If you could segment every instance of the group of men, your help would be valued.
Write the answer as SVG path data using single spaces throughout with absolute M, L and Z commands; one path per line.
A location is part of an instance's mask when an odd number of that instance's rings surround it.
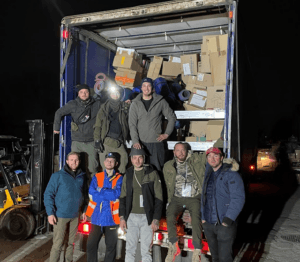
M 80 85 L 77 98 L 58 110 L 55 115 L 54 133 L 59 133 L 61 117 L 68 114 L 72 115 L 72 152 L 68 154 L 64 168 L 52 175 L 44 195 L 44 201 L 49 222 L 54 228 L 53 244 L 49 261 L 58 261 L 62 249 L 64 237 L 68 228 L 69 236 L 65 257 L 66 261 L 72 261 L 73 243 L 77 228 L 79 213 L 81 213 L 83 221 L 90 217 L 92 226 L 87 245 L 87 261 L 98 261 L 97 252 L 99 242 L 104 233 L 106 246 L 105 262 L 115 261 L 119 226 L 126 234 L 126 262 L 134 261 L 137 244 L 140 238 L 142 261 L 152 261 L 151 250 L 153 234 L 159 227 L 159 222 L 164 209 L 164 205 L 162 179 L 167 190 L 167 223 L 169 243 L 168 254 L 165 261 L 173 262 L 180 253 L 176 229 L 177 216 L 186 208 L 192 214 L 187 220 L 192 223 L 192 232 L 194 249 L 192 262 L 201 260 L 202 234 L 203 227 L 211 252 L 213 261 L 227 262 L 232 261 L 232 246 L 236 232 L 236 220 L 243 207 L 245 198 L 243 182 L 238 172 L 238 164 L 232 159 L 224 159 L 221 150 L 214 146 L 203 153 L 191 153 L 188 143 L 178 142 L 174 148 L 174 158 L 165 163 L 165 151 L 163 141 L 167 139 L 173 131 L 176 119 L 175 114 L 163 97 L 153 92 L 153 83 L 151 78 L 143 78 L 141 85 L 141 93 L 131 102 L 121 102 L 121 89 L 117 87 L 111 89 L 107 101 L 101 105 L 89 95 L 88 85 Z M 87 172 L 89 176 L 85 175 L 80 166 L 80 151 L 88 156 Z M 132 147 L 129 155 L 132 166 L 127 169 L 128 159 L 125 142 L 131 135 Z M 168 124 L 163 134 L 161 127 L 163 115 L 167 118 Z M 97 166 L 98 157 L 99 152 L 100 163 L 103 171 L 98 173 Z

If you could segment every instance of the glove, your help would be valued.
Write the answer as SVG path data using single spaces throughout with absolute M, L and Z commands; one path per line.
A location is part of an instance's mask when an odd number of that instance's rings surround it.
M 97 141 L 94 142 L 94 146 L 96 150 L 97 151 L 103 153 L 104 151 L 104 146 L 102 142 L 102 141 L 97 140 Z

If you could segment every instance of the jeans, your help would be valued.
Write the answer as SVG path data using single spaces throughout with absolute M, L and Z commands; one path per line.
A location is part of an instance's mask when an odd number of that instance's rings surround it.
M 209 247 L 212 257 L 212 261 L 215 262 L 233 262 L 233 254 L 232 249 L 233 243 L 235 239 L 236 233 L 236 223 L 233 223 L 233 225 L 227 227 L 219 224 L 215 225 L 216 224 L 212 224 L 205 222 L 207 223 L 203 223 L 203 227 L 204 231 Z
M 182 207 L 185 205 L 187 210 L 189 210 L 192 220 L 192 228 L 193 244 L 196 249 L 201 249 L 202 247 L 201 236 L 202 238 L 202 232 L 200 212 L 200 204 L 201 206 L 200 200 L 201 196 L 200 194 L 194 197 L 173 197 L 167 208 L 167 220 L 168 236 L 169 240 L 173 245 L 177 240 L 178 242 L 176 226 L 177 221 L 176 219 L 179 213 L 183 212 L 184 208 Z
M 127 221 L 126 247 L 125 262 L 135 262 L 135 256 L 137 245 L 140 238 L 141 244 L 141 254 L 143 262 L 152 262 L 152 255 L 150 251 L 150 247 L 152 242 L 153 236 L 153 232 L 150 225 L 149 225 L 145 214 L 137 214 L 131 213 Z
M 146 157 L 149 159 L 149 164 L 153 165 L 157 170 L 158 171 L 162 171 L 163 167 L 165 163 L 165 147 L 164 142 L 151 143 L 147 143 L 143 142 L 142 143 L 146 149 L 146 150 L 149 155 L 149 156 Z
M 102 236 L 105 234 L 105 238 L 106 250 L 105 255 L 104 262 L 111 262 L 115 261 L 116 253 L 116 249 L 118 238 L 118 226 L 108 226 L 102 227 L 97 225 L 91 224 L 91 232 L 88 238 L 87 245 L 87 261 L 90 262 L 98 262 L 98 246 Z
M 64 242 L 65 235 L 68 231 L 69 232 L 67 248 L 66 247 L 65 260 L 66 262 L 70 262 L 73 261 L 73 245 L 78 226 L 78 217 L 74 218 L 57 218 L 57 223 L 53 227 L 53 243 L 52 248 L 50 253 L 50 257 L 49 261 L 52 262 L 58 262 L 60 258 L 60 253 L 61 253 Z

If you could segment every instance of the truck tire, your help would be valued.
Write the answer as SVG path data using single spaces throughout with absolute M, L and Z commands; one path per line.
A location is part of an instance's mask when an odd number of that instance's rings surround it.
M 33 215 L 29 210 L 25 208 L 13 207 L 7 212 L 5 214 L 2 221 L 2 230 L 3 234 L 7 239 L 14 240 L 20 240 L 28 238 L 33 233 L 35 226 L 35 220 Z
M 153 245 L 152 247 L 152 251 L 153 261 L 158 262 L 162 262 L 161 250 L 161 246 L 159 245 Z

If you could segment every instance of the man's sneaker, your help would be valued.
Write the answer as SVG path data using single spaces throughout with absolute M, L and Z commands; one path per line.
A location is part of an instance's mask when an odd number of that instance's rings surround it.
M 169 247 L 167 257 L 166 256 L 165 262 L 174 262 L 177 255 L 178 256 L 181 252 L 181 251 L 178 245 L 178 242 L 177 242 L 173 244 L 170 241 L 169 243 Z
M 199 249 L 194 249 L 192 258 L 192 262 L 201 262 L 201 256 L 200 258 L 201 252 L 201 250 Z

